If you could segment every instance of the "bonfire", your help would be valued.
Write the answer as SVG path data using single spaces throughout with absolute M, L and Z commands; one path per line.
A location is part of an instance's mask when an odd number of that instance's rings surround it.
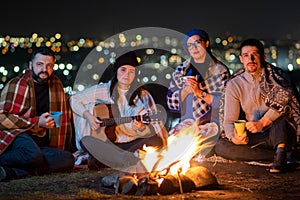
M 217 181 L 214 175 L 209 172 L 211 171 L 200 165 L 191 167 L 190 164 L 191 159 L 197 155 L 201 146 L 201 135 L 195 134 L 197 126 L 194 124 L 168 137 L 168 146 L 161 148 L 155 148 L 151 146 L 144 146 L 143 149 L 136 152 L 136 156 L 138 157 L 145 168 L 145 173 L 132 173 L 122 176 L 113 174 L 103 178 L 102 181 L 102 185 L 108 187 L 115 187 L 116 193 L 140 195 L 147 195 L 168 194 L 189 192 L 195 190 L 197 190 L 209 187 L 217 187 L 218 185 Z

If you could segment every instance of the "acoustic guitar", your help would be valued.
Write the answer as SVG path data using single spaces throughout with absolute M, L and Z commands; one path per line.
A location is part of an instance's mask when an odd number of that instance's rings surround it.
M 100 120 L 101 121 L 100 126 L 97 130 L 92 130 L 91 133 L 92 136 L 102 140 L 102 141 L 106 141 L 108 139 L 112 141 L 114 141 L 116 136 L 115 135 L 115 129 L 116 125 L 121 124 L 128 123 L 132 121 L 133 120 L 139 121 L 143 123 L 148 125 L 151 122 L 157 122 L 161 120 L 161 111 L 153 112 L 149 112 L 142 115 L 131 116 L 121 117 L 117 117 L 113 116 L 113 107 L 109 104 L 98 104 L 94 107 L 93 114 L 95 116 L 97 116 L 98 120 Z

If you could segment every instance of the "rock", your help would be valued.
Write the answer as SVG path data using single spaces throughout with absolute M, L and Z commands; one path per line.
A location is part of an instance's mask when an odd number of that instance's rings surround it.
M 138 183 L 137 179 L 132 176 L 129 176 L 128 175 L 120 177 L 117 185 L 116 190 L 119 193 L 128 195 L 132 195 L 136 193 L 138 185 Z
M 116 188 L 116 185 L 118 181 L 119 177 L 119 175 L 117 174 L 111 174 L 109 175 L 108 175 L 102 178 L 101 180 L 101 184 L 103 187 L 107 187 Z
M 195 185 L 196 189 L 214 189 L 219 186 L 217 179 L 208 169 L 202 166 L 197 166 L 189 168 L 185 174 L 185 175 L 193 181 Z
M 166 195 L 177 193 L 179 193 L 181 192 L 180 187 L 180 185 L 177 174 L 176 176 L 171 175 L 167 175 L 162 182 L 158 190 L 159 194 Z M 183 193 L 190 192 L 195 189 L 195 185 L 193 181 L 188 177 L 183 174 L 181 174 L 180 177 L 180 179 L 182 190 Z

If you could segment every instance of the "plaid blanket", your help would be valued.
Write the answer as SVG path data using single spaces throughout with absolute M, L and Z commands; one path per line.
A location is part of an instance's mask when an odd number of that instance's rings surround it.
M 33 130 L 37 128 L 38 116 L 35 115 L 36 111 L 36 104 L 34 86 L 33 80 L 29 70 L 22 74 L 18 75 L 17 77 L 9 81 L 4 88 L 1 94 L 0 107 L 0 155 L 8 147 L 17 135 L 23 132 Z M 60 79 L 54 75 L 52 75 L 49 81 L 50 89 L 50 112 L 55 111 L 63 111 L 62 119 L 62 123 L 61 127 L 49 129 L 50 137 L 50 147 L 61 149 L 63 150 L 69 148 L 71 141 L 72 134 L 71 123 L 71 111 L 62 86 Z
M 262 96 L 267 106 L 275 110 L 282 115 L 285 116 L 286 120 L 291 124 L 296 131 L 298 138 L 300 138 L 300 111 L 299 94 L 297 90 L 287 75 L 283 70 L 268 63 L 266 63 L 265 72 L 261 77 L 260 81 L 260 85 L 262 92 Z
M 224 90 L 225 81 L 229 78 L 230 74 L 226 66 L 219 63 L 215 63 L 211 60 L 208 71 L 203 78 L 205 80 L 199 84 L 199 88 L 204 91 L 214 96 L 221 96 Z M 170 110 L 179 112 L 182 108 L 180 96 L 180 92 L 185 84 L 184 73 L 185 69 L 189 67 L 190 63 L 189 59 L 177 67 L 173 74 L 173 78 L 168 89 L 167 100 L 167 104 Z M 194 119 L 198 120 L 203 116 L 211 109 L 211 105 L 207 104 L 203 99 L 194 95 L 193 97 L 193 101 L 192 105 L 193 109 L 193 115 Z

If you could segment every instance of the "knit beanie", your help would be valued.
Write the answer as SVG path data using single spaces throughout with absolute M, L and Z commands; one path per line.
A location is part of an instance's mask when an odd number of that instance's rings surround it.
M 117 58 L 114 64 L 114 70 L 117 71 L 119 67 L 123 66 L 124 65 L 130 65 L 134 67 L 137 67 L 139 65 L 136 54 L 132 51 L 130 51 L 128 52 L 124 54 L 123 54 Z
M 183 44 L 183 48 L 186 49 L 184 50 L 188 52 L 187 46 L 187 42 L 190 37 L 194 35 L 198 35 L 202 38 L 200 39 L 203 39 L 207 41 L 209 40 L 209 36 L 207 32 L 203 30 L 199 29 L 193 29 L 189 31 L 184 35 Z

